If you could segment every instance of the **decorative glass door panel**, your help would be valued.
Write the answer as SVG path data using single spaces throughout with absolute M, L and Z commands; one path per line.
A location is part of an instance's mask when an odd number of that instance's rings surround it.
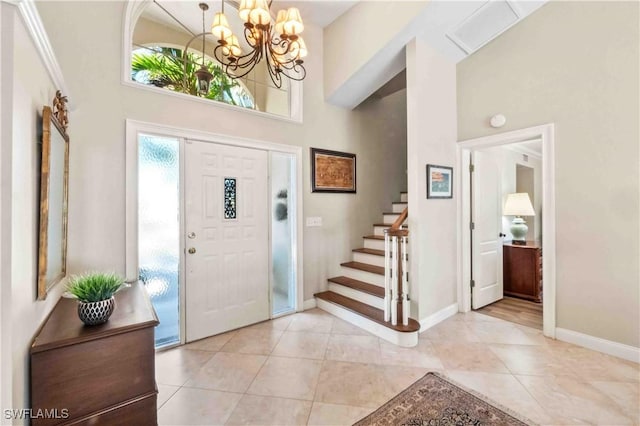
M 155 330 L 155 345 L 159 347 L 180 343 L 179 278 L 180 252 L 179 185 L 179 139 L 140 134 L 138 140 L 138 186 L 138 222 L 139 278 L 144 283 L 160 321 Z
M 272 315 L 276 316 L 295 311 L 296 270 L 294 261 L 296 204 L 295 195 L 295 157 L 290 154 L 271 152 L 271 197 L 272 215 L 271 222 L 272 278 Z

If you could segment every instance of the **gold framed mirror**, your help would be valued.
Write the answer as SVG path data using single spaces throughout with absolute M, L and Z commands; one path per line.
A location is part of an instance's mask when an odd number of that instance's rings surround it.
M 53 108 L 47 106 L 43 107 L 42 138 L 41 182 L 38 272 L 38 280 L 37 287 L 39 300 L 45 299 L 49 290 L 66 276 L 67 238 L 68 173 L 69 165 L 69 137 L 67 133 L 68 119 L 66 107 L 67 99 L 58 91 L 53 102 Z

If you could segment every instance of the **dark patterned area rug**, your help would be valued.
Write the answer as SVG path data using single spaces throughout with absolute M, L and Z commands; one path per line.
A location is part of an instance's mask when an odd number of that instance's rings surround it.
M 463 426 L 472 425 L 476 426 L 485 425 L 497 426 L 502 425 L 507 426 L 534 425 L 534 423 L 499 405 L 474 391 L 462 388 L 447 378 L 437 373 L 430 372 L 403 391 L 374 412 L 357 422 L 354 426 L 377 425 L 438 426 Z

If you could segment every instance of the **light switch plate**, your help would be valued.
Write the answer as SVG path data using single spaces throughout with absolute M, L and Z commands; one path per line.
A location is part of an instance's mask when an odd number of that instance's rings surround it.
M 322 225 L 322 217 L 307 217 L 306 220 L 306 226 L 309 227 L 321 227 Z

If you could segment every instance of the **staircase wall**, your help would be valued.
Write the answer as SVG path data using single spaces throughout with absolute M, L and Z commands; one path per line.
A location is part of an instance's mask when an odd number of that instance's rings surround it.
M 452 199 L 426 199 L 426 163 L 452 167 L 455 163 L 457 131 L 456 88 L 456 64 L 443 56 L 421 39 L 414 39 L 406 46 L 407 78 L 407 114 L 408 194 L 410 205 L 408 222 L 410 231 L 409 255 L 412 304 L 412 317 L 423 319 L 455 303 L 457 299 L 457 231 L 456 220 L 459 195 L 455 187 L 460 171 L 454 169 L 454 190 Z
M 324 29 L 323 41 L 325 56 L 324 79 L 324 94 L 327 101 L 335 105 L 352 108 L 359 104 L 404 68 L 404 46 L 421 27 L 420 15 L 426 11 L 429 0 L 395 1 L 389 2 L 361 1 Z

